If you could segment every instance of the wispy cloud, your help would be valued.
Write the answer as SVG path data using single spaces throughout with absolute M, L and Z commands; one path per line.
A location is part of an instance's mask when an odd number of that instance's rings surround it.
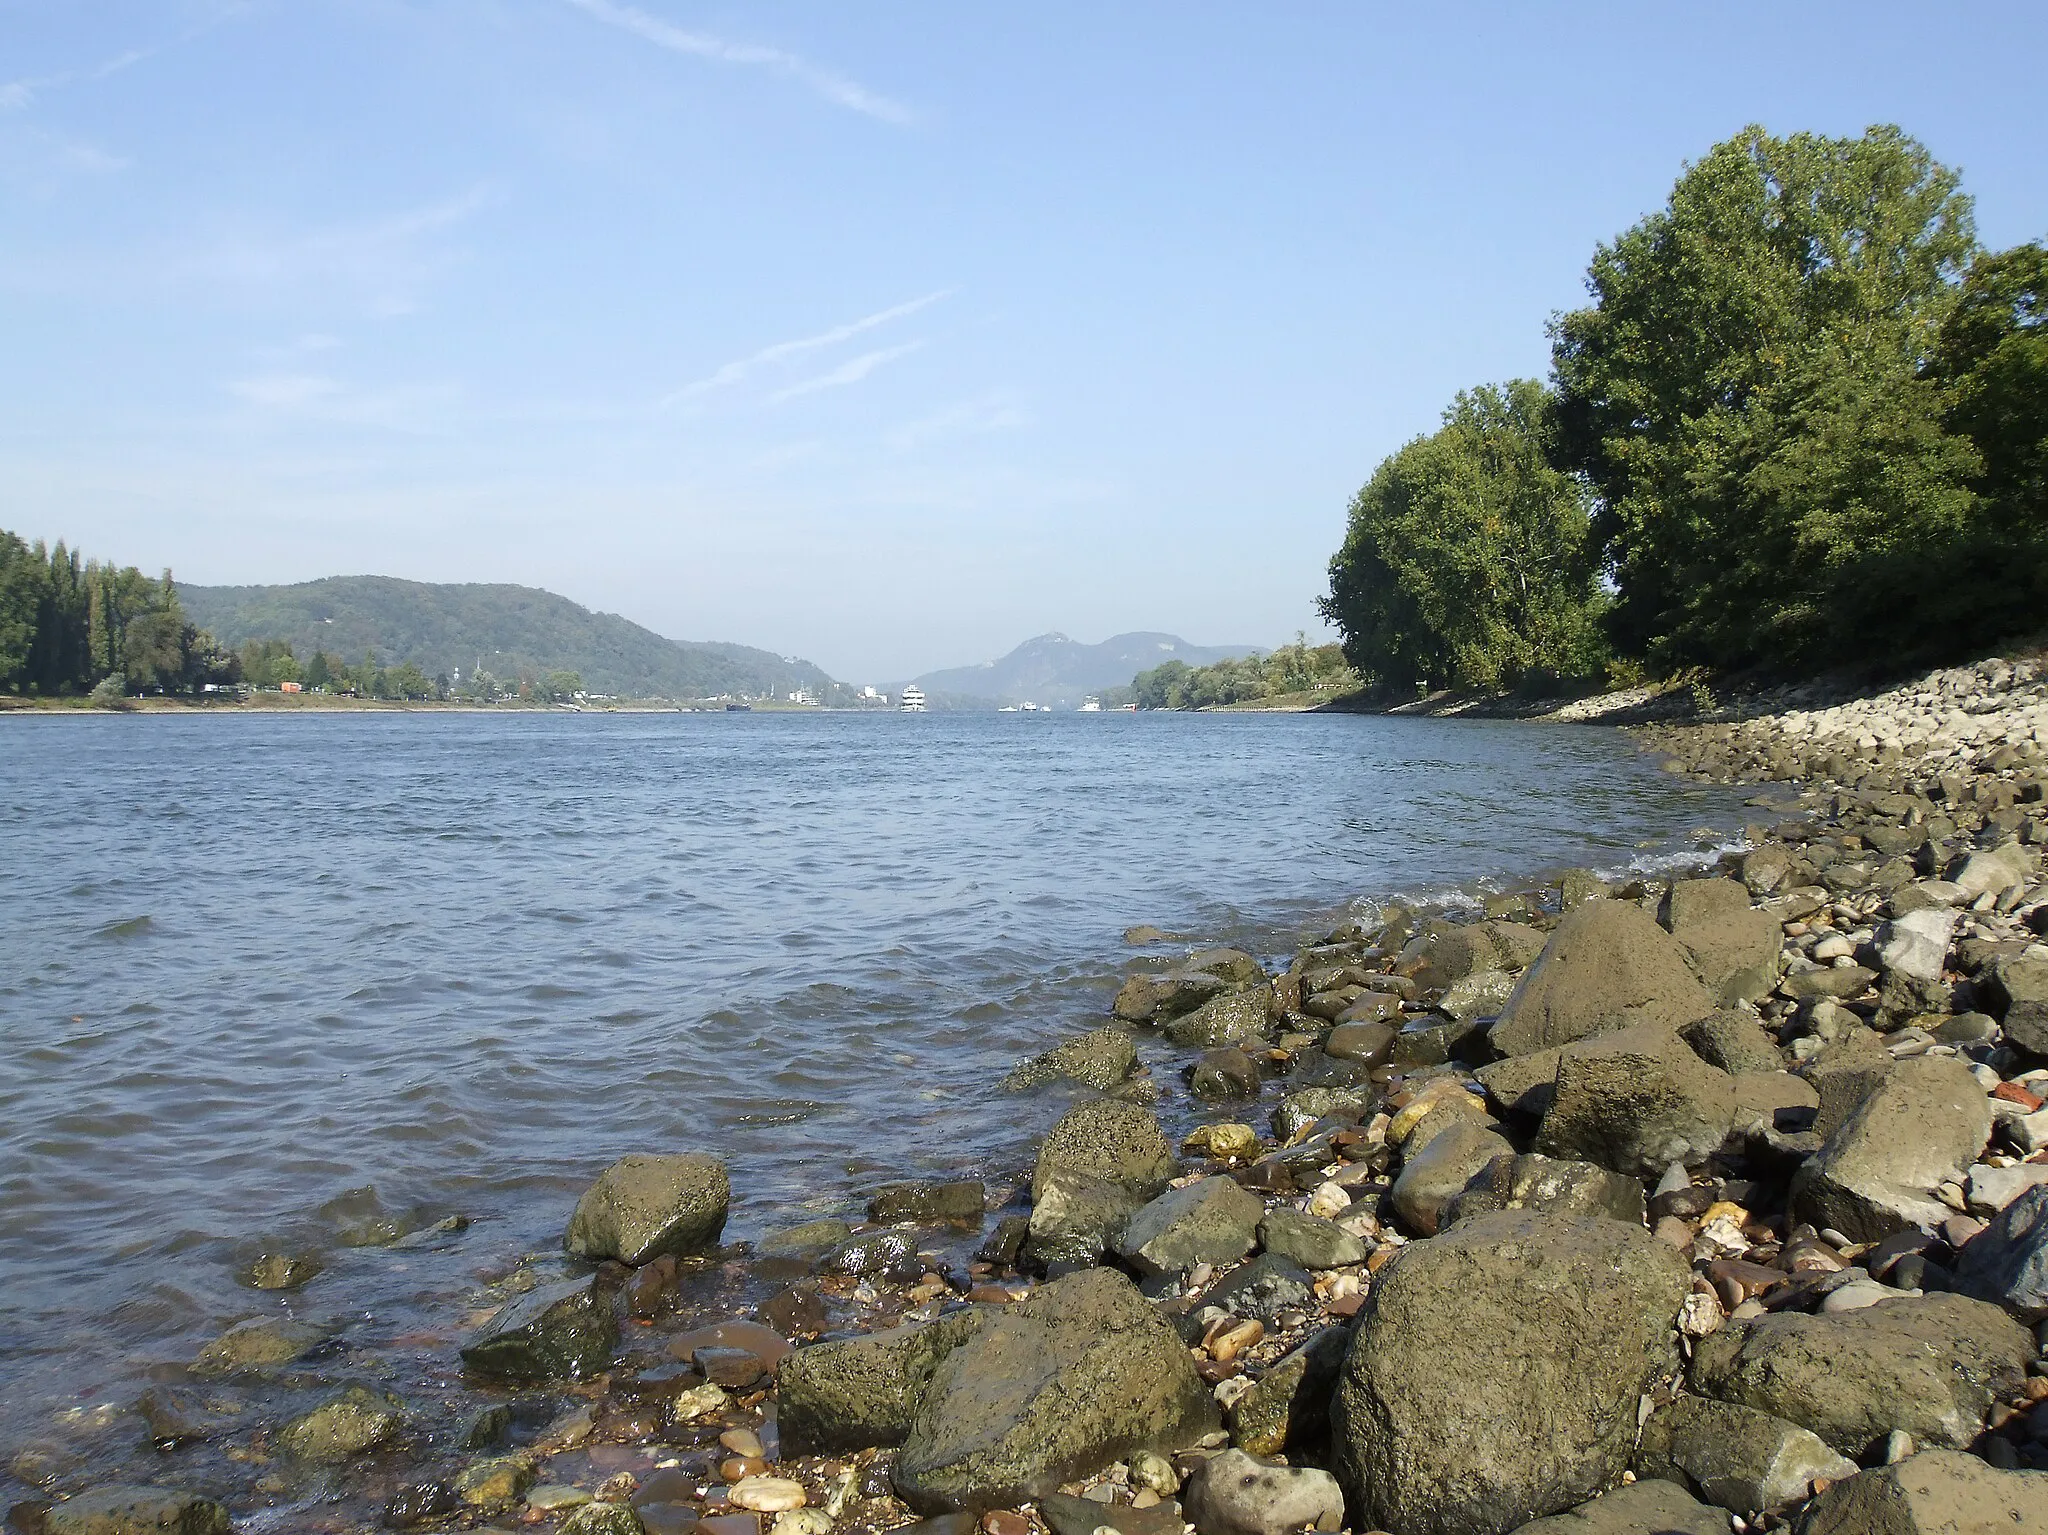
M 145 60 L 163 50 L 159 47 L 127 50 L 87 69 L 62 71 L 46 76 L 21 78 L 0 83 L 0 112 L 22 112 L 33 106 L 40 96 L 76 83 L 104 79 Z
M 567 0 L 571 4 L 606 23 L 677 53 L 730 64 L 766 68 L 793 78 L 836 105 L 893 124 L 908 124 L 913 116 L 908 108 L 847 78 L 786 51 L 765 46 L 732 42 L 712 35 L 688 31 L 641 10 L 606 0 Z
M 769 396 L 770 403 L 777 403 L 825 390 L 855 384 L 865 379 L 879 368 L 899 358 L 920 350 L 925 344 L 921 339 L 892 347 L 869 352 L 853 359 L 828 372 L 778 391 Z
M 978 436 L 1025 427 L 1031 424 L 1031 416 L 1013 397 L 1005 393 L 993 393 L 980 398 L 955 404 L 905 424 L 887 434 L 886 443 L 897 453 L 907 453 L 936 440 Z
M 773 344 L 748 356 L 726 364 L 704 379 L 697 380 L 658 402 L 666 409 L 712 392 L 737 385 L 756 372 L 844 342 L 856 336 L 912 314 L 949 297 L 954 290 L 944 288 L 808 337 Z

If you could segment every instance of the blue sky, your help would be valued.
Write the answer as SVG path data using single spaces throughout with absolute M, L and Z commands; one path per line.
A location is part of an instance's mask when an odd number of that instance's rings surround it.
M 1576 302 L 1591 249 L 1661 202 L 1683 162 L 1747 123 L 1841 133 L 1896 120 L 1964 174 L 1989 245 L 2048 233 L 2048 159 L 2034 6 L 1707 6 L 721 5 L 639 0 L 0 0 L 0 524 L 200 582 L 285 581 L 346 572 L 539 584 L 680 638 L 734 639 L 808 657 L 857 682 L 983 659 L 1054 627 L 1085 641 L 1152 627 L 1205 643 L 1274 643 L 1308 627 L 1348 499 L 1381 456 L 1432 424 L 1457 388 L 1545 369 L 1545 317 Z

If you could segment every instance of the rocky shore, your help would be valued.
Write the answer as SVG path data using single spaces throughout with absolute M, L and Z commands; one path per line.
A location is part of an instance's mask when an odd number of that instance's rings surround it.
M 63 1435 L 12 1451 L 11 1473 L 38 1490 L 7 1513 L 18 1532 L 545 1529 L 569 1535 L 1099 1535 L 1280 1535 L 1307 1529 L 1413 1535 L 2048 1533 L 2048 673 L 1991 661 L 1868 700 L 1643 733 L 1676 773 L 1783 786 L 1719 867 L 1613 885 L 1579 870 L 1454 913 L 1387 908 L 1276 959 L 1131 931 L 1139 958 L 1105 1019 L 1017 1068 L 1003 1085 L 1018 1120 L 1050 1126 L 1008 1187 L 965 1179 L 872 1188 L 864 1224 L 820 1220 L 727 1246 L 730 1177 L 707 1147 L 654 1147 L 623 1156 L 575 1204 L 561 1248 L 481 1276 L 474 1313 L 406 1344 L 436 1372 L 434 1390 L 402 1397 L 306 1254 L 272 1253 L 248 1277 L 282 1303 L 240 1322 L 98 1426 L 154 1447 L 141 1475 L 65 1454 Z M 1139 1065 L 1147 1035 L 1178 1051 L 1179 1074 Z

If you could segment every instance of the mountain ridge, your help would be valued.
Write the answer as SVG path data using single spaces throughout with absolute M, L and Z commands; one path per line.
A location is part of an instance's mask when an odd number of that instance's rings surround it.
M 974 700 L 997 705 L 1033 702 L 1048 706 L 1071 707 L 1110 688 L 1128 685 L 1137 674 L 1178 658 L 1193 667 L 1264 652 L 1264 646 L 1197 646 L 1175 635 L 1157 631 L 1134 631 L 1113 636 L 1097 645 L 1082 644 L 1055 630 L 1025 640 L 1004 656 L 978 664 L 930 671 L 911 679 L 929 695 L 971 705 Z
M 382 666 L 412 661 L 428 675 L 468 673 L 481 661 L 487 671 L 503 678 L 561 670 L 578 672 L 591 692 L 638 697 L 705 698 L 731 694 L 776 695 L 801 689 L 820 695 L 833 684 L 826 672 L 809 662 L 734 643 L 672 640 L 616 614 L 597 612 L 544 589 L 505 583 L 426 583 L 385 576 L 338 576 L 287 585 L 178 586 L 180 600 L 193 622 L 232 648 L 256 639 L 287 639 L 303 661 L 318 648 L 352 663 L 370 652 Z

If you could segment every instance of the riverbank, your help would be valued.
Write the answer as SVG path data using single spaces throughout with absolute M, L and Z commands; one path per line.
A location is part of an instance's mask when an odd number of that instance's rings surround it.
M 1829 1480 L 1806 1525 L 1831 1532 L 1910 1475 L 1990 1500 L 2007 1495 L 1994 1467 L 2037 1464 L 2033 1341 L 1995 1305 L 1943 1293 L 1990 1284 L 1993 1250 L 2027 1240 L 1990 1202 L 2032 1180 L 2027 1121 L 2041 1109 L 2026 1033 L 2043 814 L 2039 749 L 1942 740 L 1939 728 L 1889 762 L 1883 736 L 1798 760 L 1802 808 L 1759 827 L 1714 879 L 1603 884 L 1584 870 L 1467 913 L 1386 910 L 1271 963 L 1237 950 L 1149 946 L 1105 1021 L 1015 1073 L 1018 1111 L 1059 1121 L 1012 1181 L 948 1179 L 874 1188 L 868 1226 L 800 1221 L 745 1249 L 716 1246 L 732 1195 L 703 1157 L 622 1164 L 586 1193 L 566 1234 L 583 1256 L 536 1252 L 484 1277 L 473 1312 L 425 1335 L 371 1345 L 299 1253 L 270 1252 L 251 1284 L 280 1283 L 274 1304 L 114 1415 L 168 1446 L 151 1478 L 194 1489 L 193 1529 L 219 1499 L 252 1526 L 356 1528 L 371 1516 L 424 1529 L 555 1522 L 573 1530 L 749 1532 L 771 1517 L 780 1535 L 889 1529 L 922 1513 L 946 1531 L 1172 1534 L 1265 1535 L 1323 1519 L 1391 1530 L 1511 1530 L 1636 1472 L 1588 1528 L 1728 1529 L 1729 1501 L 1800 1502 Z M 1684 771 L 1712 776 L 1739 765 L 1734 739 L 1720 727 L 1652 738 Z M 14 1472 L 74 1494 L 103 1477 L 55 1439 Z M 443 1361 L 442 1385 L 396 1401 L 379 1382 L 391 1346 Z M 2011 731 L 2030 716 L 2032 680 L 2017 675 L 1970 729 Z M 17 1523 L 76 1529 L 93 1502 L 20 1508 Z M 398 1238 L 423 1251 L 461 1236 L 431 1224 Z M 1836 1354 L 1874 1361 L 1868 1373 L 1830 1387 Z M 1955 1365 L 1929 1378 L 1917 1365 L 1931 1344 Z M 1247 1468 L 1229 1448 L 1290 1463 Z

